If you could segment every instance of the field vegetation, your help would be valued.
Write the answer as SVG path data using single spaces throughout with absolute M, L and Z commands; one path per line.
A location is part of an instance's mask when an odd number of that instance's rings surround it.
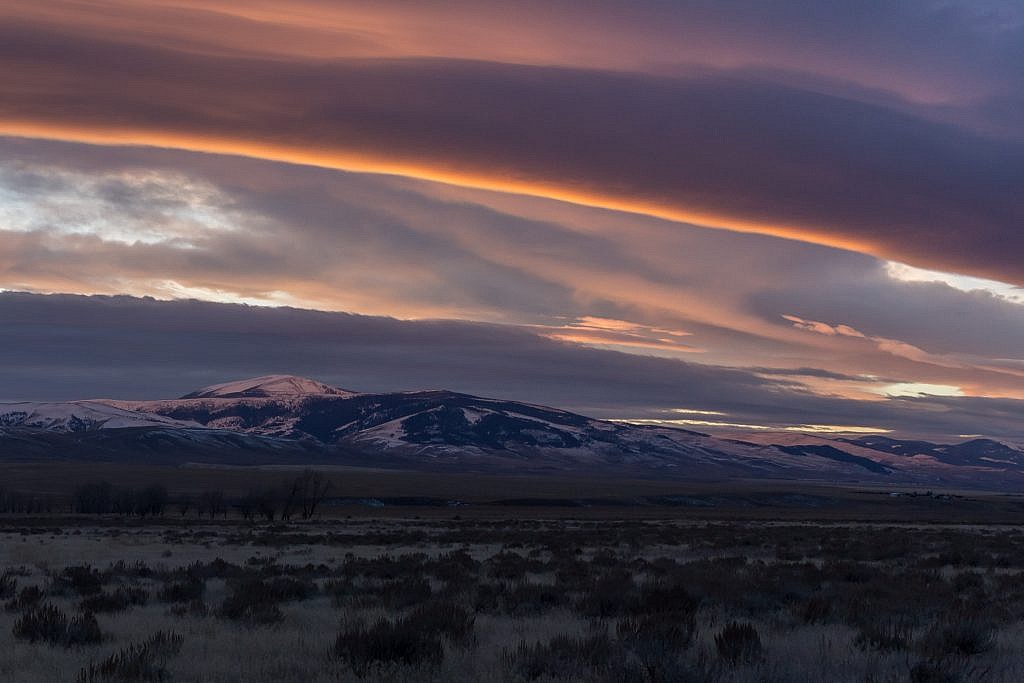
M 475 517 L 453 509 L 445 516 L 388 518 L 311 513 L 305 520 L 300 501 L 288 520 L 244 513 L 232 502 L 212 515 L 202 505 L 180 512 L 169 496 L 160 511 L 4 515 L 0 524 L 0 679 L 15 681 L 612 681 L 658 683 L 676 681 L 1024 681 L 1024 576 L 1024 534 L 1018 526 L 845 521 L 544 518 L 526 509 L 512 517 Z M 140 501 L 161 499 L 158 491 L 149 491 Z

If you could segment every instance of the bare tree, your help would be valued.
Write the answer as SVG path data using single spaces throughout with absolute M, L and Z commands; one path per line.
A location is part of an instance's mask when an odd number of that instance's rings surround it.
M 204 493 L 200 500 L 200 508 L 202 512 L 206 512 L 211 519 L 220 514 L 227 517 L 227 509 L 224 492 L 221 490 L 212 490 Z
M 143 489 L 136 494 L 136 514 L 143 517 L 149 515 L 153 516 L 162 515 L 169 499 L 168 492 L 165 486 L 158 484 L 153 484 Z
M 323 472 L 307 469 L 292 482 L 282 510 L 281 518 L 287 520 L 298 510 L 303 520 L 311 519 L 316 513 L 318 506 L 322 503 L 332 484 Z
M 73 508 L 75 512 L 90 514 L 104 514 L 112 511 L 114 500 L 114 490 L 112 485 L 108 482 L 85 483 L 76 488 L 73 497 Z
M 317 508 L 324 499 L 331 486 L 330 480 L 320 471 L 305 470 L 302 477 L 304 481 L 303 518 L 307 520 L 313 517 Z
M 283 504 L 281 515 L 282 520 L 290 520 L 295 511 L 296 506 L 300 497 L 300 478 L 293 481 Z
M 274 521 L 277 510 L 277 502 L 276 497 L 273 491 L 267 491 L 257 498 L 256 503 L 256 513 L 264 518 L 265 521 L 270 522 Z
M 256 503 L 254 501 L 256 494 L 251 492 L 238 499 L 234 505 L 244 520 L 252 520 Z

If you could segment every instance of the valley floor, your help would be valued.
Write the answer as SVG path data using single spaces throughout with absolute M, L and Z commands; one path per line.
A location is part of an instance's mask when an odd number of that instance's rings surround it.
M 153 521 L 84 516 L 0 516 L 0 680 L 24 682 L 133 680 L 218 681 L 1024 681 L 1024 533 L 1018 525 L 962 525 L 875 521 L 638 519 L 555 519 L 532 515 L 417 518 L 406 511 L 404 518 L 346 517 L 274 525 L 170 516 Z

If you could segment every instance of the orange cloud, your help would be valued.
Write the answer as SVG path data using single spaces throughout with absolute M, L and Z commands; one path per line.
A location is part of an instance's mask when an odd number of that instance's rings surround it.
M 384 48 L 354 48 L 342 58 L 325 61 L 298 50 L 287 55 L 246 52 L 244 44 L 213 51 L 205 27 L 193 39 L 181 32 L 143 44 L 116 15 L 117 3 L 76 26 L 57 13 L 18 2 L 6 9 L 10 19 L 0 31 L 0 68 L 6 76 L 0 95 L 0 134 L 107 144 L 149 145 L 248 156 L 362 172 L 400 175 L 469 187 L 531 195 L 721 228 L 799 239 L 929 266 L 1024 282 L 1019 260 L 993 245 L 1010 238 L 1023 210 L 1007 176 L 1024 154 L 1017 146 L 1001 147 L 1004 159 L 990 167 L 984 157 L 992 143 L 924 120 L 912 122 L 916 134 L 906 136 L 907 115 L 880 107 L 788 87 L 705 74 L 671 78 L 643 74 L 438 59 L 364 59 L 358 54 L 405 56 L 387 37 Z M 260 30 L 309 31 L 325 7 L 311 2 L 306 18 L 287 23 L 271 5 L 260 5 L 239 19 L 258 23 L 247 34 L 254 45 Z M 362 29 L 358 16 L 338 10 L 330 25 L 373 43 L 377 18 Z M 166 5 L 236 16 L 223 5 Z M 895 144 L 904 152 L 892 167 L 889 152 Z M 921 239 L 940 224 L 942 239 Z M 955 195 L 935 189 L 953 184 L 960 189 Z

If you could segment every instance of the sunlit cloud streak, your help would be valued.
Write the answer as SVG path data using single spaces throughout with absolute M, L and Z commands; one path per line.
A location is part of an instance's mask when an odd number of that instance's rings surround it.
M 1024 141 L 955 124 L 849 93 L 830 92 L 742 71 L 702 70 L 666 74 L 586 69 L 575 66 L 424 57 L 310 59 L 298 54 L 289 59 L 243 54 L 213 54 L 199 47 L 146 45 L 116 30 L 98 31 L 51 24 L 27 11 L 28 18 L 6 22 L 0 32 L 0 67 L 6 74 L 0 97 L 0 133 L 99 142 L 128 142 L 248 155 L 330 167 L 410 176 L 464 185 L 552 197 L 719 227 L 791 237 L 861 251 L 923 267 L 1022 283 L 1024 274 L 1016 254 L 1024 208 L 1018 190 L 1024 177 Z

